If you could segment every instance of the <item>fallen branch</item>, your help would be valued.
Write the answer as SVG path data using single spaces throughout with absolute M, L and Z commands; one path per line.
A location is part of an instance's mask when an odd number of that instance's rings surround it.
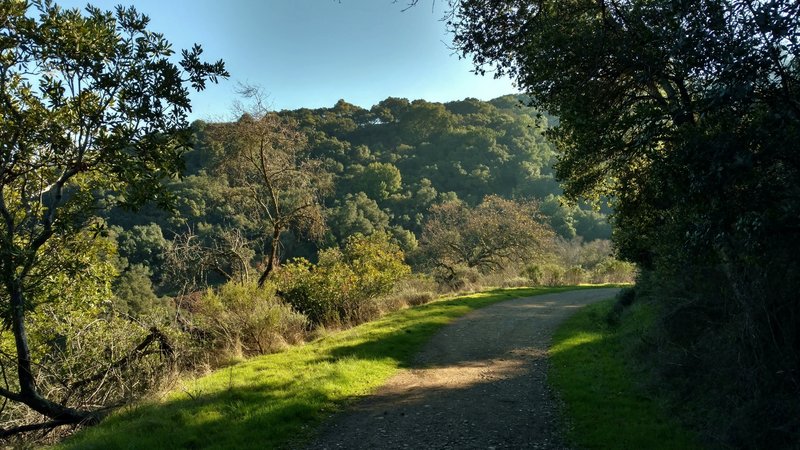
M 152 353 L 144 351 L 153 343 L 157 341 L 159 345 L 159 352 L 170 359 L 174 354 L 174 350 L 170 344 L 167 336 L 155 327 L 152 327 L 149 334 L 145 337 L 145 339 L 125 356 L 109 366 L 104 370 L 82 380 L 72 383 L 70 389 L 74 391 L 88 384 L 102 379 L 106 376 L 113 370 L 123 368 L 140 359 Z
M 0 439 L 9 437 L 18 434 L 35 431 L 44 430 L 50 430 L 59 426 L 71 424 L 74 422 L 59 420 L 52 421 L 34 424 L 24 425 L 7 429 L 0 428 Z

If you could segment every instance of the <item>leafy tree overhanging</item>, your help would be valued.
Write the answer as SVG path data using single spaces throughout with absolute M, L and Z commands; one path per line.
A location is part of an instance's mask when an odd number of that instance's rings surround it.
M 18 391 L 0 387 L 0 395 L 24 404 L 52 420 L 43 426 L 97 421 L 97 411 L 79 409 L 47 399 L 37 389 L 26 330 L 27 314 L 37 307 L 36 298 L 51 273 L 81 269 L 61 256 L 90 223 L 97 201 L 93 193 L 102 188 L 121 191 L 120 201 L 130 208 L 152 199 L 162 205 L 170 201 L 160 181 L 180 172 L 182 151 L 189 145 L 186 116 L 190 109 L 189 88 L 202 91 L 206 83 L 228 75 L 222 62 L 203 63 L 199 45 L 182 52 L 179 64 L 170 62 L 174 52 L 162 35 L 147 30 L 149 19 L 132 8 L 118 7 L 114 13 L 87 6 L 85 13 L 74 9 L 64 10 L 48 1 L 11 1 L 0 4 L 0 172 L 0 283 L 3 320 L 15 337 Z

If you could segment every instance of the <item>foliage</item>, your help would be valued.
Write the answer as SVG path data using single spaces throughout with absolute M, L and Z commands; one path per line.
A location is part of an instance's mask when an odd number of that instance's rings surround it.
M 788 405 L 784 399 L 800 397 L 800 304 L 796 300 L 800 277 L 797 255 L 800 244 L 796 219 L 800 213 L 800 150 L 800 5 L 796 1 L 692 0 L 571 1 L 466 0 L 454 2 L 452 26 L 456 34 L 455 45 L 480 66 L 490 65 L 513 76 L 537 107 L 559 116 L 559 125 L 551 134 L 561 156 L 556 168 L 568 197 L 611 198 L 615 208 L 615 241 L 621 256 L 643 269 L 643 279 L 660 288 L 666 340 L 660 350 L 675 357 L 664 368 L 684 367 L 680 377 L 665 377 L 665 382 L 691 378 L 690 395 L 707 396 L 706 415 L 717 422 L 702 424 L 727 445 L 749 448 L 794 446 L 800 436 L 800 405 Z M 725 390 L 710 389 L 725 379 Z
M 472 206 L 488 195 L 496 194 L 506 198 L 517 196 L 543 198 L 550 194 L 559 194 L 560 190 L 553 177 L 551 165 L 555 159 L 552 145 L 542 136 L 549 120 L 537 117 L 538 111 L 521 105 L 516 97 L 509 97 L 496 104 L 470 99 L 442 104 L 390 98 L 367 110 L 342 102 L 331 108 L 282 111 L 281 115 L 295 119 L 308 137 L 310 150 L 315 157 L 321 159 L 338 175 L 337 197 L 362 192 L 390 212 L 392 223 L 416 232 L 421 231 L 416 216 L 425 212 L 441 193 L 453 192 Z
M 605 258 L 596 265 L 592 272 L 591 279 L 591 283 L 633 283 L 636 275 L 636 267 L 632 263 L 611 258 Z
M 3 73 L 0 77 L 0 185 L 0 283 L 3 301 L 0 305 L 4 321 L 14 334 L 17 383 L 15 390 L 0 388 L 0 396 L 22 403 L 59 424 L 95 421 L 95 414 L 47 400 L 36 383 L 37 369 L 27 328 L 33 325 L 32 317 L 43 298 L 58 297 L 58 281 L 75 277 L 87 268 L 76 251 L 83 241 L 83 230 L 100 223 L 91 218 L 98 203 L 95 192 L 110 188 L 120 193 L 115 203 L 133 206 L 150 199 L 164 205 L 169 198 L 160 181 L 180 171 L 180 155 L 191 137 L 186 131 L 186 115 L 190 108 L 187 85 L 201 91 L 207 81 L 227 76 L 221 61 L 213 64 L 201 62 L 199 45 L 183 53 L 178 65 L 170 61 L 174 53 L 162 35 L 148 31 L 148 19 L 131 8 L 117 8 L 115 14 L 87 6 L 85 14 L 77 10 L 63 10 L 49 2 L 10 1 L 0 4 L 0 58 Z
M 153 273 L 160 273 L 164 270 L 163 265 L 165 261 L 165 251 L 167 246 L 167 242 L 163 235 L 161 227 L 155 223 L 151 223 L 146 225 L 137 225 L 125 230 L 115 227 L 118 233 L 117 240 L 118 251 L 121 257 L 125 258 L 130 265 L 143 265 Z
M 564 276 L 565 270 L 561 265 L 554 263 L 545 263 L 541 264 L 534 264 L 526 266 L 521 273 L 527 277 L 532 285 L 537 286 L 556 286 L 564 284 Z
M 128 402 L 157 385 L 171 366 L 175 341 L 172 336 L 158 335 L 163 339 L 155 345 L 142 348 L 140 352 L 132 351 L 153 331 L 142 323 L 127 320 L 111 311 L 109 299 L 113 298 L 112 281 L 116 275 L 116 268 L 113 263 L 114 245 L 113 240 L 96 237 L 84 230 L 73 238 L 82 245 L 72 254 L 65 254 L 65 248 L 60 248 L 60 254 L 80 263 L 82 270 L 70 274 L 56 273 L 39 289 L 31 300 L 38 307 L 28 314 L 26 327 L 31 361 L 37 369 L 34 374 L 36 387 L 50 398 L 56 398 L 69 407 L 77 409 L 91 409 L 100 406 L 114 406 Z M 36 425 L 43 417 L 22 403 L 9 402 L 0 411 L 0 421 L 8 428 Z M 11 375 L 17 366 L 17 353 L 14 334 L 7 328 L 0 330 L 0 372 Z M 16 378 L 6 376 L 4 380 L 6 389 L 20 389 Z
M 361 191 L 356 194 L 349 194 L 342 199 L 333 207 L 328 210 L 327 220 L 330 226 L 330 230 L 337 242 L 344 242 L 348 236 L 356 234 L 370 235 L 377 231 L 386 231 L 389 227 L 390 217 L 385 211 L 381 210 L 377 202 Z
M 377 312 L 374 301 L 379 296 L 389 293 L 397 281 L 410 273 L 410 268 L 403 262 L 404 256 L 398 246 L 390 241 L 387 234 L 378 233 L 369 236 L 355 235 L 350 237 L 342 250 L 335 248 L 320 251 L 318 264 L 313 265 L 304 260 L 295 260 L 282 271 L 280 285 L 283 298 L 298 311 L 308 316 L 309 320 L 316 325 L 336 325 L 344 323 L 358 323 L 371 319 Z
M 237 143 L 232 131 L 241 125 L 242 119 L 252 120 L 260 114 L 242 114 L 238 121 L 227 123 L 195 122 L 192 127 L 196 141 L 193 151 L 184 154 L 189 175 L 166 185 L 176 199 L 174 210 L 168 213 L 148 205 L 135 215 L 115 208 L 106 220 L 127 230 L 134 226 L 160 227 L 166 240 L 183 246 L 186 235 L 192 235 L 198 256 L 184 258 L 195 273 L 162 275 L 154 267 L 152 279 L 157 294 L 174 294 L 192 285 L 199 289 L 224 283 L 230 279 L 245 280 L 256 270 L 266 271 L 275 241 L 280 258 L 302 257 L 315 262 L 318 249 L 336 245 L 342 246 L 349 235 L 360 233 L 368 235 L 378 231 L 390 233 L 407 255 L 414 252 L 430 207 L 458 199 L 473 207 L 487 195 L 496 194 L 504 198 L 540 198 L 544 214 L 561 235 L 571 238 L 583 234 L 587 240 L 610 237 L 610 230 L 604 214 L 610 210 L 590 211 L 586 205 L 566 205 L 553 173 L 554 148 L 544 137 L 544 132 L 555 120 L 521 104 L 521 97 L 507 96 L 487 102 L 471 99 L 440 104 L 420 100 L 388 99 L 368 110 L 342 101 L 330 108 L 272 112 L 263 111 L 277 124 L 275 130 L 286 128 L 303 146 L 297 150 L 301 161 L 312 160 L 332 179 L 315 185 L 331 195 L 320 196 L 327 230 L 321 239 L 307 239 L 309 234 L 298 228 L 283 230 L 277 242 L 271 235 L 271 226 L 240 178 L 231 169 L 244 148 Z M 423 128 L 432 116 L 446 128 L 427 130 L 425 141 L 409 130 Z M 242 111 L 260 109 L 256 94 L 253 105 L 242 107 Z
M 614 329 L 607 328 L 603 319 L 612 308 L 613 299 L 585 307 L 569 318 L 558 328 L 553 338 L 552 355 L 548 379 L 565 403 L 565 414 L 570 424 L 568 435 L 573 445 L 591 449 L 620 448 L 677 449 L 702 448 L 694 435 L 680 426 L 659 401 L 648 392 L 643 392 L 642 377 L 647 377 L 647 372 L 631 365 L 632 353 L 641 342 L 644 327 L 654 320 L 652 305 L 638 305 L 628 311 L 624 326 Z
M 456 274 L 459 266 L 484 272 L 504 268 L 510 261 L 519 261 L 542 254 L 552 239 L 552 232 L 547 225 L 542 225 L 537 203 L 506 200 L 496 196 L 488 196 L 476 208 L 471 208 L 462 202 L 450 202 L 432 207 L 421 238 L 420 251 L 431 266 L 440 270 L 444 281 L 457 278 Z
M 287 344 L 293 344 L 303 341 L 307 324 L 307 317 L 293 311 L 276 296 L 274 286 L 268 283 L 261 287 L 252 282 L 242 283 L 232 281 L 216 289 L 209 289 L 194 308 L 193 325 L 206 334 L 214 349 L 235 356 L 265 354 L 280 349 Z
M 587 275 L 583 268 L 579 266 L 573 266 L 566 269 L 562 275 L 563 283 L 566 284 L 580 284 L 586 282 Z
M 84 430 L 57 448 L 72 449 L 102 448 L 107 449 L 136 448 L 274 448 L 301 447 L 310 435 L 309 430 L 318 425 L 334 411 L 375 389 L 401 368 L 411 364 L 414 356 L 436 331 L 454 319 L 478 308 L 512 298 L 565 291 L 569 288 L 539 289 L 501 290 L 436 301 L 417 308 L 409 308 L 352 329 L 336 333 L 306 345 L 293 347 L 284 352 L 258 357 L 200 378 L 185 381 L 181 387 L 150 404 L 116 414 L 97 427 Z
M 150 277 L 152 273 L 148 267 L 140 264 L 135 264 L 128 267 L 114 280 L 113 291 L 116 301 L 113 307 L 114 312 L 120 314 L 127 314 L 134 317 L 142 318 L 147 315 L 166 316 L 168 311 L 166 302 L 158 298 L 154 291 Z
M 347 177 L 342 184 L 348 189 L 355 193 L 361 192 L 374 199 L 380 200 L 384 200 L 388 198 L 392 195 L 398 193 L 402 185 L 402 178 L 399 169 L 391 163 L 371 162 L 366 167 L 356 164 L 350 167 L 348 171 Z M 363 146 L 360 148 L 367 148 Z

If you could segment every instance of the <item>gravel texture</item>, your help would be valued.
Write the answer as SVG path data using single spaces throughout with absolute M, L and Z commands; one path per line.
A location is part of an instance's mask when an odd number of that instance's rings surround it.
M 573 291 L 509 300 L 472 312 L 442 329 L 425 347 L 415 359 L 414 367 L 395 376 L 374 394 L 358 402 L 324 426 L 319 436 L 307 449 L 566 449 L 559 430 L 558 405 L 547 385 L 547 351 L 553 331 L 561 321 L 582 305 L 614 296 L 616 288 Z

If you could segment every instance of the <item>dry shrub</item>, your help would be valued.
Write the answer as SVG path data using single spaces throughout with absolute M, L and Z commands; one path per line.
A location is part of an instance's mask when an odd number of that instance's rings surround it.
M 529 279 L 531 285 L 538 286 L 557 286 L 563 284 L 565 271 L 559 264 L 550 263 L 528 265 L 523 271 L 521 275 Z
M 212 349 L 221 353 L 216 356 L 222 359 L 230 357 L 270 353 L 280 350 L 287 346 L 304 340 L 308 322 L 305 316 L 294 311 L 277 297 L 275 286 L 268 283 L 260 289 L 255 283 L 230 282 L 217 289 L 209 289 L 198 303 L 194 305 L 194 325 L 200 329 L 211 344 Z
M 389 310 L 396 310 L 408 307 L 418 306 L 429 302 L 436 298 L 439 290 L 440 286 L 432 277 L 421 274 L 415 274 L 404 279 L 397 283 L 394 293 L 384 301 L 395 306 Z
M 563 277 L 563 283 L 567 285 L 577 285 L 586 282 L 587 278 L 587 274 L 585 270 L 579 266 L 572 266 L 565 271 Z
M 37 366 L 42 369 L 35 373 L 37 387 L 49 398 L 60 398 L 66 406 L 78 409 L 91 409 L 100 406 L 126 404 L 152 390 L 157 389 L 170 382 L 176 372 L 175 360 L 180 357 L 183 343 L 179 332 L 170 328 L 148 328 L 120 317 L 65 308 L 64 304 L 40 306 L 28 331 L 37 344 L 33 349 Z M 6 428 L 46 422 L 46 418 L 21 403 L 5 401 L 0 408 L 0 423 Z M 21 449 L 51 443 L 73 431 L 67 427 L 11 437 L 3 443 Z M 11 374 L 16 368 L 11 332 L 4 329 L 0 334 L 0 373 Z M 19 392 L 17 378 L 4 376 L 4 388 Z M 142 342 L 150 342 L 139 352 L 132 352 Z
M 405 295 L 404 298 L 406 302 L 409 306 L 417 306 L 425 304 L 431 301 L 436 298 L 435 294 L 432 292 L 420 292 L 416 293 L 410 293 Z
M 433 276 L 439 284 L 441 290 L 447 292 L 456 292 L 471 291 L 476 289 L 481 278 L 481 274 L 476 268 L 460 265 L 452 267 L 439 266 L 432 271 Z
M 517 276 L 515 277 L 509 278 L 503 281 L 500 286 L 504 288 L 511 288 L 526 287 L 531 285 L 530 281 L 526 278 Z
M 378 301 L 379 308 L 382 314 L 384 314 L 399 310 L 404 309 L 410 306 L 406 300 L 405 296 L 396 294 L 394 295 L 390 295 L 383 298 Z
M 428 292 L 437 293 L 440 286 L 434 278 L 424 274 L 416 273 L 397 281 L 394 292 L 403 294 L 410 293 Z

